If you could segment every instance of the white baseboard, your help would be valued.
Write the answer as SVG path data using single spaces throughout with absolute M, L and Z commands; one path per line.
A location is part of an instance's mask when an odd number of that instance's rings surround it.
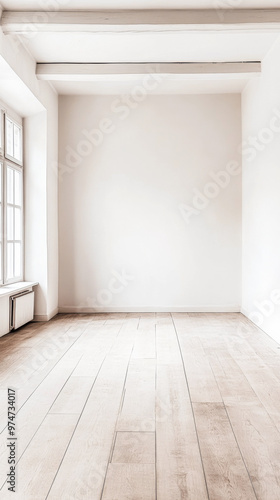
M 33 321 L 36 322 L 44 322 L 49 321 L 48 316 L 49 315 L 34 315 Z
M 241 308 L 240 312 L 248 319 L 249 319 L 249 313 L 250 315 L 249 311 L 248 311 L 242 307 Z
M 250 322 L 257 328 L 262 332 L 272 339 L 279 345 L 280 345 L 280 340 L 279 335 L 276 335 L 272 332 L 267 331 L 262 328 L 250 318 L 250 312 L 246 310 L 246 309 L 242 307 L 241 309 L 241 313 L 245 316 L 248 321 Z
M 47 316 L 49 316 L 49 320 L 56 316 L 58 313 L 58 307 L 57 307 Z
M 47 315 L 34 315 L 34 317 L 33 321 L 36 322 L 45 322 L 49 321 L 55 316 L 58 314 L 58 308 L 55 308 L 52 312 Z
M 240 306 L 236 305 L 221 306 L 215 305 L 217 306 L 176 306 L 178 307 L 170 306 L 144 306 L 114 307 L 115 306 L 107 307 L 103 306 L 99 308 L 84 307 L 78 306 L 62 306 L 58 308 L 58 313 L 66 313 L 70 314 L 81 313 L 132 313 L 137 312 L 135 313 L 157 312 L 161 313 L 176 312 L 196 312 L 198 313 L 203 312 L 207 313 L 211 312 L 215 313 L 240 312 Z

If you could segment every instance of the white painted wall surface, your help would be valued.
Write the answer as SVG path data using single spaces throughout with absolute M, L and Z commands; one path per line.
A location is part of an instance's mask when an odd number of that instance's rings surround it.
M 47 160 L 46 156 L 47 142 L 47 117 L 45 111 L 24 119 L 25 156 L 24 154 L 24 190 L 25 212 L 25 279 L 31 281 L 35 280 L 39 282 L 35 295 L 35 307 L 36 315 L 40 317 L 46 315 L 47 307 L 48 281 L 46 261 L 48 257 L 47 246 L 47 234 L 46 230 L 47 210 L 46 175 L 46 170 Z
M 22 117 L 17 113 L 16 113 L 14 109 L 13 109 L 4 102 L 1 99 L 0 102 L 0 108 L 6 113 L 14 120 L 18 123 L 22 125 Z
M 241 302 L 241 178 L 238 148 L 241 141 L 241 106 L 239 95 L 199 96 L 150 96 L 138 104 L 132 98 L 133 109 L 120 108 L 119 97 L 83 96 L 61 96 L 59 100 L 59 159 L 60 163 L 59 200 L 60 283 L 59 292 L 59 306 L 61 311 L 101 310 L 105 311 L 162 310 L 222 311 L 239 310 Z M 186 206 L 192 207 L 196 191 L 209 190 L 211 199 L 202 198 L 192 214 Z M 221 174 L 221 187 L 214 185 L 210 174 L 225 171 L 227 166 L 230 174 Z M 228 163 L 236 159 L 237 165 Z
M 48 320 L 57 313 L 58 305 L 58 217 L 57 206 L 58 202 L 57 185 L 58 180 L 56 167 L 57 163 L 57 112 L 56 108 L 49 107 L 48 111 L 43 111 L 24 119 L 24 141 L 25 147 L 24 170 L 25 229 L 25 280 L 39 282 L 35 295 L 35 319 L 40 320 Z
M 243 130 L 243 276 L 243 298 L 242 302 L 243 312 L 267 333 L 280 342 L 280 90 L 280 38 L 264 60 L 262 66 L 262 77 L 248 85 L 243 93 L 242 100 Z
M 8 85 L 0 84 L 0 99 L 12 106 L 14 101 L 16 111 L 26 118 L 24 122 L 25 131 L 24 136 L 26 176 L 29 180 L 25 184 L 25 243 L 26 247 L 25 256 L 25 280 L 40 281 L 35 302 L 35 318 L 41 320 L 47 320 L 57 313 L 58 299 L 58 220 L 57 197 L 57 163 L 58 141 L 57 127 L 58 121 L 58 100 L 56 92 L 45 82 L 39 82 L 36 77 L 36 62 L 16 39 L 4 36 L 0 28 L 0 66 L 7 78 Z

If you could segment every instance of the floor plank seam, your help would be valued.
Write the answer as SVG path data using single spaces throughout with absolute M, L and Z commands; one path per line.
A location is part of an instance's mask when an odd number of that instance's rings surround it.
M 42 425 L 46 419 L 53 404 L 52 404 L 48 411 L 46 412 L 45 416 L 38 427 L 34 434 L 32 436 L 25 448 L 18 459 L 17 460 L 17 466 L 20 462 L 20 461 L 26 452 L 32 441 L 35 437 L 39 431 Z M 79 361 L 78 361 L 76 365 L 74 367 L 72 371 L 66 381 L 64 385 L 66 384 L 69 379 L 72 375 Z M 6 480 L 2 486 L 1 486 L 0 490 L 1 492 L 7 482 Z
M 63 385 L 61 389 L 54 400 L 49 410 L 48 409 L 48 413 L 50 413 L 52 408 L 56 402 L 61 393 L 65 387 L 69 380 L 73 375 L 73 374 L 81 360 L 83 356 L 83 353 L 78 360 L 74 368 L 69 376 Z
M 87 404 L 89 398 L 93 390 L 96 381 L 101 370 L 103 366 L 108 353 L 105 355 L 103 360 L 95 377 L 92 385 L 88 395 L 84 404 L 81 412 L 70 439 L 66 448 L 63 455 L 57 470 L 45 499 L 46 500 L 48 498 L 52 488 L 60 469 L 66 454 L 68 450 L 79 423 L 83 414 L 85 408 Z
M 235 432 L 233 428 L 231 420 L 226 407 L 225 403 L 223 403 L 224 408 L 234 437 L 236 443 L 245 468 L 247 472 L 252 488 L 256 498 L 256 500 L 259 500 L 253 484 L 252 479 L 250 474 L 244 457 L 241 449 L 240 448 L 239 443 L 236 436 Z
M 251 384 L 244 371 L 238 362 L 238 360 L 236 361 L 244 377 L 250 386 L 257 399 L 259 403 L 264 409 L 268 416 L 271 422 L 271 423 L 276 429 L 278 433 L 279 435 L 280 433 L 280 428 L 277 427 L 268 410 L 266 406 L 262 401 L 258 395 L 255 391 L 254 387 Z
M 120 413 L 120 406 L 123 402 L 121 398 L 117 416 L 114 428 L 113 439 L 109 455 L 109 460 L 108 460 L 106 469 L 105 473 L 102 487 L 100 496 L 100 500 L 102 500 L 103 495 L 107 477 L 108 475 L 108 471 L 110 463 L 111 460 L 113 455 L 115 443 L 116 443 L 117 431 L 118 420 Z M 125 390 L 126 383 L 131 359 L 134 347 L 135 342 L 135 338 L 134 336 L 134 341 L 129 358 L 127 364 L 126 373 L 125 375 L 123 388 L 122 395 Z
M 187 377 L 185 366 L 184 362 L 180 343 L 178 334 L 172 313 L 171 312 L 171 317 L 176 336 L 181 358 L 182 363 L 185 376 L 185 379 L 189 395 L 192 412 L 194 422 L 195 426 L 195 430 L 197 439 L 198 446 L 201 462 L 206 489 L 208 500 L 212 500 L 210 498 L 208 485 L 202 455 L 200 443 L 196 421 L 192 402 L 191 399 L 190 390 Z
M 118 418 L 121 413 L 123 408 L 126 392 L 126 389 L 124 386 L 121 398 L 120 406 L 118 416 Z
M 0 356 L 4 361 L 2 378 L 12 384 L 13 380 L 21 381 L 21 372 L 29 374 L 18 387 L 19 442 L 18 469 L 20 483 L 19 496 L 47 500 L 67 497 L 88 500 L 130 500 L 135 497 L 150 500 L 241 498 L 253 500 L 280 500 L 279 458 L 280 430 L 279 381 L 280 357 L 272 343 L 255 327 L 248 330 L 238 330 L 243 325 L 239 315 L 219 314 L 145 313 L 139 314 L 106 314 L 96 320 L 94 315 L 67 315 L 35 328 L 24 328 L 19 338 L 0 343 L 4 350 Z M 5 463 L 5 425 L 1 437 L 1 496 L 6 484 Z M 56 336 L 62 338 L 58 349 L 52 351 L 50 356 L 41 356 L 42 365 L 35 363 L 35 353 L 39 356 Z M 1 428 L 5 423 L 6 385 L 1 390 Z M 13 366 L 7 361 L 15 359 Z
M 18 410 L 17 413 L 22 409 L 27 402 L 32 396 L 35 392 L 45 380 L 49 375 L 52 371 L 57 365 L 64 357 L 73 346 L 80 338 L 84 333 L 84 330 L 79 336 L 78 338 L 74 340 L 74 341 L 69 347 L 58 360 L 38 385 L 34 390 L 28 397 L 21 406 Z M 5 426 L 5 428 L 3 431 L 7 428 Z
M 109 459 L 108 461 L 108 465 L 112 463 L 112 460 L 115 448 L 117 437 L 118 432 L 115 429 L 114 431 L 112 445 L 110 451 Z M 106 472 L 104 480 L 104 484 L 106 480 L 107 469 Z
M 220 391 L 223 402 L 223 404 L 228 420 L 234 436 L 235 441 L 246 470 L 251 484 L 256 498 L 256 500 L 258 500 L 257 492 L 256 491 L 249 471 L 244 457 L 235 433 L 227 408 L 226 404 L 222 395 L 221 391 Z M 274 424 L 265 408 L 262 404 L 255 392 L 253 388 L 247 379 L 243 371 L 240 366 L 240 371 L 241 369 L 242 373 L 248 382 L 248 383 L 252 389 L 259 403 L 264 409 L 271 421 L 276 430 L 279 432 L 277 428 Z M 209 361 L 212 371 L 214 377 L 216 381 L 218 387 L 220 386 L 219 385 L 215 374 L 212 366 L 211 361 Z M 219 356 L 217 356 L 218 361 L 219 360 Z

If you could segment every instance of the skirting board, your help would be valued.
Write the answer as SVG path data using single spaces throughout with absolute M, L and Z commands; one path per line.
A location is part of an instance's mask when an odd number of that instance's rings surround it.
M 67 306 L 59 307 L 58 312 L 61 313 L 68 313 L 72 314 L 79 313 L 135 313 L 158 312 L 162 313 L 175 312 L 195 312 L 199 313 L 202 312 L 209 313 L 207 312 L 220 313 L 233 312 L 240 313 L 240 306 L 235 305 L 221 306 L 189 306 L 167 307 L 169 306 L 163 307 L 156 306 L 154 307 L 149 306 L 121 307 L 105 307 L 95 308 L 87 307 L 71 306 Z
M 261 331 L 267 335 L 272 339 L 279 345 L 280 343 L 280 339 L 278 335 L 278 337 L 271 332 L 267 331 L 263 329 L 253 321 L 250 317 L 250 312 L 243 308 L 241 308 L 241 312 L 246 318 L 246 319 L 259 329 Z
M 50 320 L 59 313 L 58 308 L 56 308 L 56 309 L 52 311 L 53 312 L 47 315 L 34 315 L 34 317 L 33 321 L 36 322 L 46 322 Z
M 250 321 L 253 323 L 253 322 L 249 317 L 250 314 L 249 311 L 248 311 L 242 307 L 241 308 L 240 312 Z

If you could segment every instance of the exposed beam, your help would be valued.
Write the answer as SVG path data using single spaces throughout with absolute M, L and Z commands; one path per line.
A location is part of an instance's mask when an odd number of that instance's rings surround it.
M 31 32 L 132 32 L 179 31 L 233 31 L 280 31 L 280 9 L 217 9 L 207 10 L 136 10 L 130 11 L 126 10 L 112 11 L 46 11 L 32 12 L 4 11 L 1 20 L 2 29 L 5 34 L 13 33 L 18 34 L 29 34 Z
M 113 79 L 139 79 L 150 74 L 167 75 L 172 75 L 174 78 L 197 79 L 225 78 L 224 79 L 246 78 L 260 75 L 261 71 L 261 62 L 225 62 L 223 63 L 139 63 L 121 63 L 117 64 L 109 63 L 104 64 L 100 63 L 86 64 L 37 64 L 36 74 L 38 79 L 52 81 L 93 81 Z

